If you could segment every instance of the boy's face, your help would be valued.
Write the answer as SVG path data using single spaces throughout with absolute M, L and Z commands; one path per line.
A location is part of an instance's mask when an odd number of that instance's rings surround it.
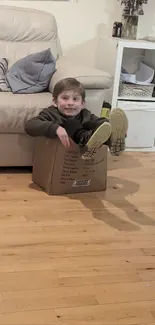
M 81 95 L 71 90 L 70 90 L 62 92 L 58 97 L 57 100 L 53 100 L 55 105 L 59 108 L 58 109 L 63 115 L 68 116 L 75 116 L 79 114 L 80 112 L 84 107 L 85 102 L 82 99 Z

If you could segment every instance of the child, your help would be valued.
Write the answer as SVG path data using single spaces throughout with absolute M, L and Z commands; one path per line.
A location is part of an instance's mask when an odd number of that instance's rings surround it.
M 50 138 L 58 137 L 63 145 L 68 149 L 71 145 L 71 139 L 82 148 L 86 151 L 82 155 L 83 159 L 91 158 L 103 144 L 108 144 L 109 147 L 112 154 L 117 155 L 125 149 L 125 137 L 128 125 L 125 113 L 119 109 L 115 109 L 110 115 L 109 119 L 97 117 L 85 108 L 85 90 L 83 85 L 74 78 L 67 78 L 59 81 L 55 86 L 53 92 L 53 106 L 43 110 L 37 117 L 34 117 L 26 122 L 25 127 L 26 133 L 33 137 L 40 136 L 44 136 Z

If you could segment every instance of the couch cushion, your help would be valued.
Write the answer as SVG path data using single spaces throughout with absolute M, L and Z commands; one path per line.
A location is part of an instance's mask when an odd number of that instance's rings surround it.
M 18 42 L 18 47 L 16 42 L 4 42 L 0 40 L 0 57 L 4 57 L 7 58 L 8 62 L 8 66 L 10 69 L 12 65 L 19 60 L 23 58 L 27 55 L 34 54 L 34 53 L 46 50 L 48 48 L 50 48 L 53 55 L 56 60 L 58 56 L 57 52 L 58 53 L 57 43 L 55 42 L 28 42 L 30 43 L 22 42 Z
M 38 94 L 16 94 L 1 92 L 0 95 L 0 133 L 24 133 L 24 124 L 26 121 L 34 116 L 38 115 L 41 110 L 48 107 L 53 104 L 52 103 L 52 94 L 48 92 L 46 94 L 46 92 Z
M 56 62 L 50 50 L 51 49 L 46 49 L 46 50 L 29 55 L 23 58 L 18 61 L 12 66 L 8 72 L 6 77 L 10 87 L 11 87 L 13 93 L 19 93 L 23 94 L 38 93 L 44 91 L 48 86 L 52 76 L 55 71 L 55 66 Z
M 4 41 L 27 42 L 35 41 L 36 42 L 45 42 L 50 41 L 54 39 L 57 39 L 58 35 L 57 30 L 57 24 L 54 16 L 50 13 L 30 8 L 24 8 L 13 6 L 7 6 L 1 5 L 0 8 L 1 25 L 0 32 L 0 39 Z
M 18 60 L 30 54 L 34 53 L 50 48 L 52 53 L 56 59 L 62 54 L 62 51 L 57 31 L 57 24 L 54 16 L 50 13 L 45 12 L 39 10 L 8 6 L 2 6 L 1 4 L 0 9 L 0 56 L 8 59 L 9 63 L 9 68 Z

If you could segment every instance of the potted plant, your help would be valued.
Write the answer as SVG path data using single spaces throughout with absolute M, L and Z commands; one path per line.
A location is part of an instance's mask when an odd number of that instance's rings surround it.
M 119 0 L 117 1 L 121 1 L 121 5 L 123 5 L 122 21 L 123 25 L 122 33 L 122 37 L 129 39 L 136 39 L 137 34 L 137 30 L 139 18 L 140 15 L 144 15 L 144 10 L 143 5 L 148 3 L 148 0 Z

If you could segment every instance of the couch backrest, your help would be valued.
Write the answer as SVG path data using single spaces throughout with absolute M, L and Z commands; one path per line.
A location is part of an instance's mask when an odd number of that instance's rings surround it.
M 33 9 L 28 9 L 17 7 L 4 6 L 0 6 L 0 57 L 6 57 L 9 61 L 9 67 L 15 62 L 26 55 L 41 51 L 50 48 L 52 53 L 56 59 L 62 54 L 61 48 L 58 36 L 57 28 L 57 24 L 55 18 L 52 14 L 46 12 Z

